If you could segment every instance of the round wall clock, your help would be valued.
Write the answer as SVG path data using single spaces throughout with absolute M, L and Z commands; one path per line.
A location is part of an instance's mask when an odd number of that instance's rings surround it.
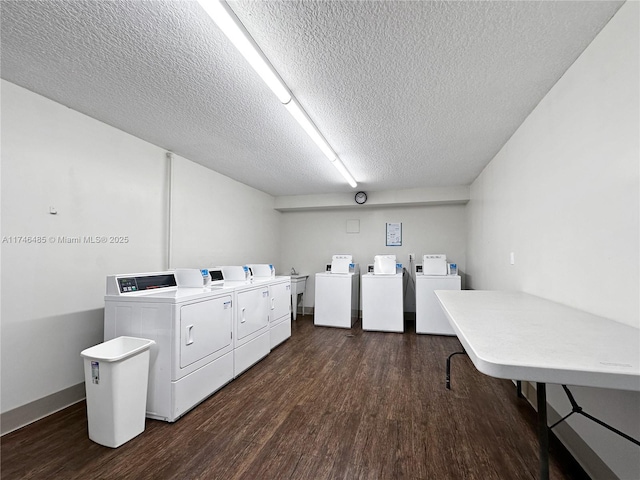
M 361 191 L 355 194 L 355 202 L 358 204 L 363 204 L 366 202 L 367 198 L 367 196 L 365 192 Z

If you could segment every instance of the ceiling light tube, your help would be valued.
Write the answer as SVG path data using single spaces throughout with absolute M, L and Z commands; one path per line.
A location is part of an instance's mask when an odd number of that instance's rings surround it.
M 333 166 L 339 171 L 352 188 L 357 188 L 357 183 L 350 173 L 348 171 L 340 159 L 336 157 L 332 162 Z
M 331 147 L 305 112 L 294 97 L 292 100 L 288 103 L 285 106 L 289 112 L 297 121 L 330 161 L 333 161 L 337 156 Z
M 296 99 L 292 97 L 291 101 L 285 105 L 290 114 L 294 117 L 325 155 L 353 188 L 357 186 L 356 182 L 328 143 L 311 120 L 308 115 L 299 104 Z
M 215 22 L 222 31 L 240 52 L 282 103 L 331 162 L 353 188 L 358 185 L 326 140 L 294 97 L 266 57 L 225 0 L 197 0 L 200 5 Z
M 286 104 L 291 100 L 291 95 L 287 87 L 266 58 L 258 46 L 246 30 L 238 18 L 225 1 L 213 0 L 198 0 L 198 2 L 250 64 L 277 97 L 281 103 Z

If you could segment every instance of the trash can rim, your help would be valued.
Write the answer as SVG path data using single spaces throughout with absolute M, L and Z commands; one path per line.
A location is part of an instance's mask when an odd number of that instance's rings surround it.
M 143 338 L 126 336 L 120 336 L 102 343 L 97 344 L 82 351 L 80 353 L 83 358 L 106 362 L 116 362 L 125 359 L 149 349 L 156 342 L 152 340 Z M 105 355 L 104 351 L 107 347 L 104 346 L 117 341 L 122 341 L 122 339 L 133 340 L 142 342 L 136 347 L 116 355 Z

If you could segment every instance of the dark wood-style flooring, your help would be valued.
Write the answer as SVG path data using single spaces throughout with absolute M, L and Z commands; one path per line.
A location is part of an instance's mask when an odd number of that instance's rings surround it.
M 410 321 L 404 334 L 363 332 L 359 324 L 351 330 L 314 327 L 312 316 L 297 316 L 290 339 L 272 351 L 270 355 L 173 424 L 147 419 L 145 432 L 116 450 L 100 446 L 87 439 L 86 403 L 82 402 L 1 438 L 1 479 L 22 479 L 342 479 L 536 479 L 538 464 L 535 412 L 525 400 L 517 398 L 513 383 L 480 375 L 466 356 L 453 357 L 452 390 L 444 389 L 446 355 L 460 348 L 456 337 L 417 335 Z M 550 463 L 551 479 L 577 479 L 588 478 L 562 447 L 552 439 Z

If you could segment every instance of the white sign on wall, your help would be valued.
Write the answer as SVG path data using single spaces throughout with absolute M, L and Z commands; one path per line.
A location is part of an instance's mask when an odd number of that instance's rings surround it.
M 386 246 L 402 246 L 402 222 L 398 223 L 386 223 Z

